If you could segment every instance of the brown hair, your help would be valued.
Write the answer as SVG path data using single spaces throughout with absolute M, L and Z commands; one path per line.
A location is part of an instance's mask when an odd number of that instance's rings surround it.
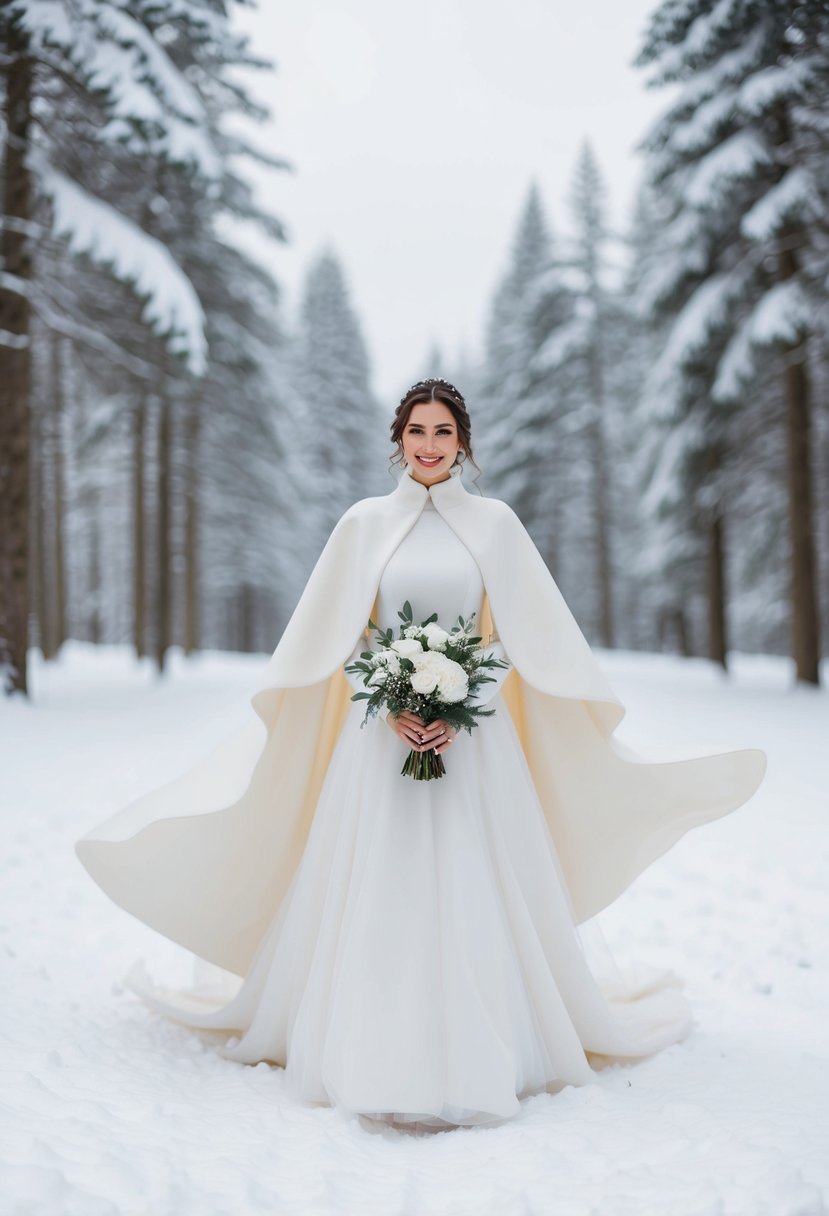
M 392 442 L 399 445 L 391 464 L 398 464 L 403 456 L 402 435 L 415 405 L 435 400 L 445 404 L 450 410 L 455 420 L 459 439 L 463 452 L 456 457 L 454 464 L 464 463 L 464 458 L 472 463 L 478 470 L 479 477 L 481 470 L 474 460 L 471 442 L 471 424 L 464 397 L 456 387 L 443 378 L 429 378 L 412 385 L 401 398 L 390 427 Z

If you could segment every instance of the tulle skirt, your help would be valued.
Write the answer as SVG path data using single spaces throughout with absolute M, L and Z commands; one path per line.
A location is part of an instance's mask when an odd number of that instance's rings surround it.
M 576 924 L 561 865 L 511 716 L 499 693 L 490 704 L 498 711 L 469 733 L 461 732 L 443 755 L 447 771 L 441 779 L 417 782 L 399 773 L 409 750 L 386 723 L 374 718 L 361 728 L 364 706 L 352 704 L 330 762 L 300 864 L 243 980 L 223 974 L 230 987 L 171 991 L 154 983 L 139 961 L 124 982 L 158 1011 L 188 1026 L 232 1032 L 219 1054 L 246 1065 L 266 1061 L 284 1067 L 286 1089 L 299 1102 L 331 1105 L 389 1123 L 429 1128 L 500 1123 L 517 1113 L 521 1097 L 589 1082 L 606 1063 L 646 1056 L 684 1038 L 693 1026 L 690 1008 L 674 972 L 621 971 L 600 933 Z

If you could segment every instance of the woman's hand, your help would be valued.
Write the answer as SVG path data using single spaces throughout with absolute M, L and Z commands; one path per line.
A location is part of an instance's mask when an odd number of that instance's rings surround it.
M 456 729 L 442 719 L 438 719 L 426 725 L 422 717 L 408 710 L 402 710 L 396 718 L 392 713 L 387 714 L 386 721 L 399 737 L 415 751 L 422 752 L 433 748 L 438 753 L 445 751 L 453 741 L 457 733 Z

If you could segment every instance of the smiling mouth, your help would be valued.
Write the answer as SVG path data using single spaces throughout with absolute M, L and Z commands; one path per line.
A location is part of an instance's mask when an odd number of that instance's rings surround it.
M 443 459 L 442 455 L 433 459 L 426 459 L 418 456 L 416 457 L 417 461 L 426 467 L 433 467 Z

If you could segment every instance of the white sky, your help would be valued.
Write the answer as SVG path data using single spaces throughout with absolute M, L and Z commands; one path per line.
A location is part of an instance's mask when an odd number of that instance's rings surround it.
M 424 361 L 436 341 L 451 359 L 463 344 L 473 355 L 480 349 L 491 291 L 500 275 L 531 180 L 538 181 L 553 234 L 569 228 L 567 199 L 582 140 L 591 141 L 609 190 L 610 220 L 619 227 L 627 220 L 640 167 L 634 146 L 671 98 L 667 90 L 645 88 L 646 73 L 630 66 L 655 0 L 584 0 L 578 4 L 539 0 L 421 0 L 415 5 L 376 0 L 261 0 L 258 9 L 237 13 L 237 24 L 252 34 L 252 49 L 275 62 L 276 71 L 253 75 L 253 94 L 272 108 L 272 123 L 255 128 L 254 140 L 295 163 L 295 172 L 244 169 L 289 231 L 289 246 L 256 240 L 256 248 L 284 288 L 289 316 L 294 319 L 306 268 L 326 245 L 332 246 L 343 264 L 369 348 L 375 389 L 392 410 L 411 381 L 431 373 Z

